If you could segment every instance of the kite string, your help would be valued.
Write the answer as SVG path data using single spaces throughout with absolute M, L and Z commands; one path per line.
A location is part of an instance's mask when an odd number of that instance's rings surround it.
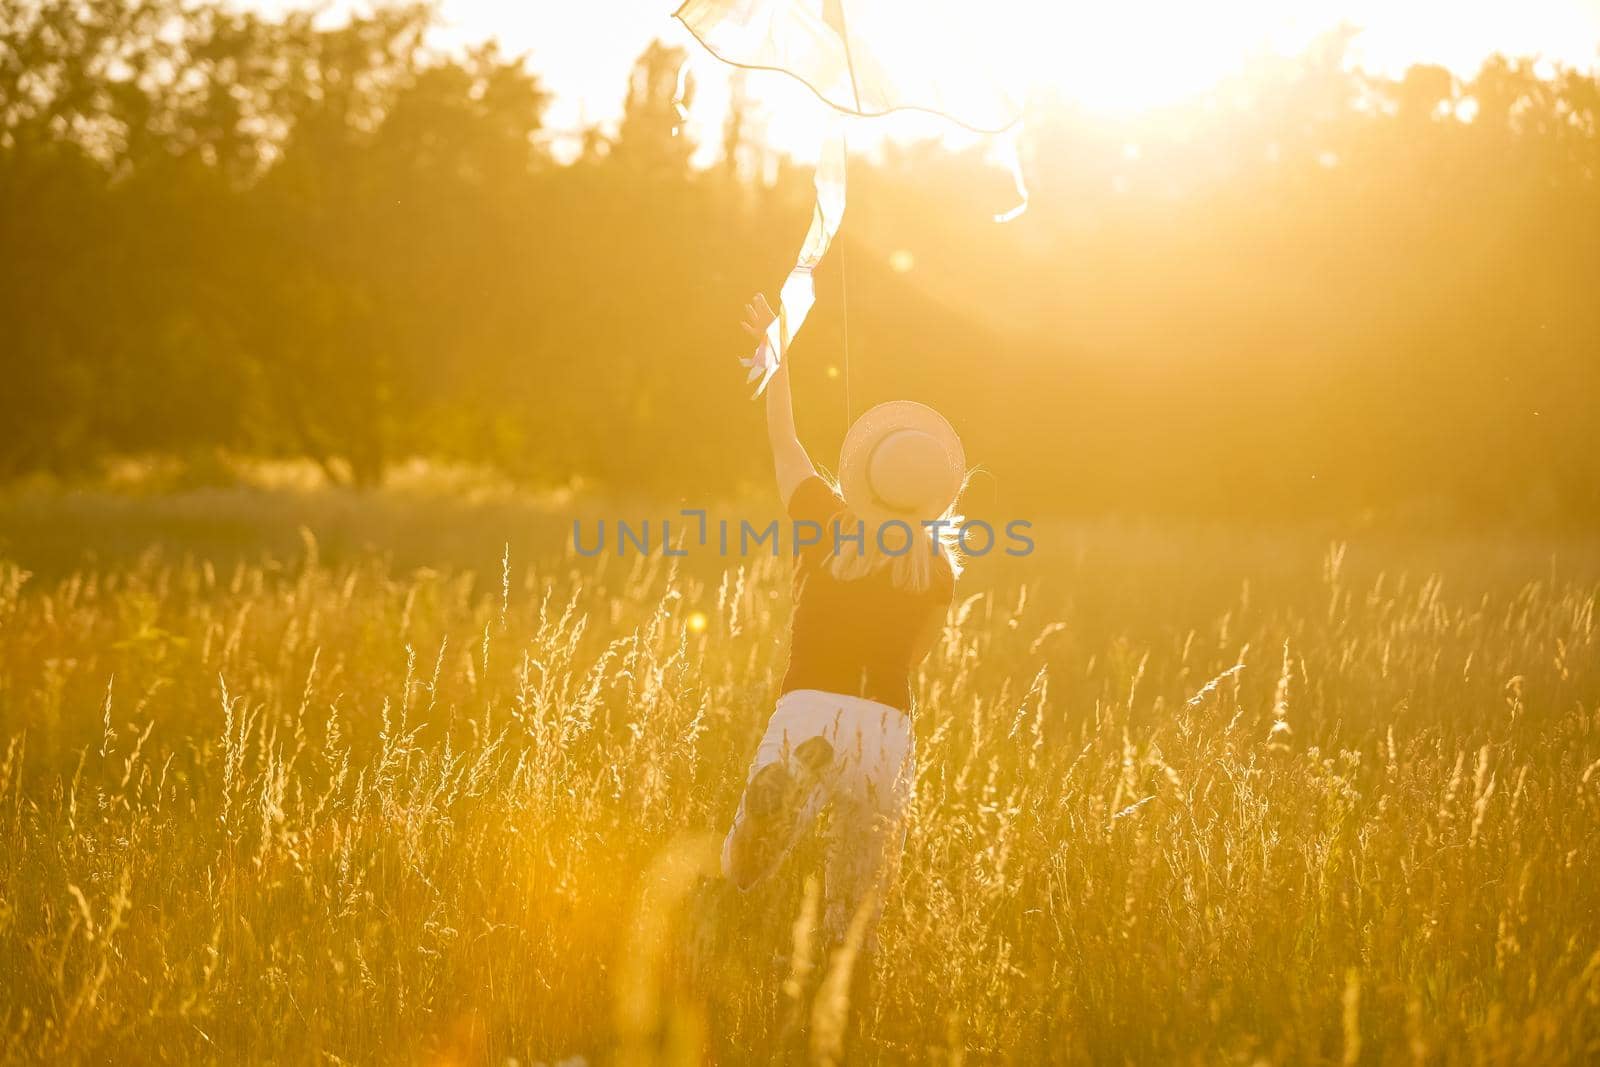
M 839 246 L 841 310 L 843 322 L 843 364 L 844 398 L 847 429 L 852 421 L 850 341 L 850 323 L 848 301 L 848 270 L 847 241 L 841 241 Z M 848 165 L 848 151 L 846 134 L 841 127 L 840 136 L 846 147 L 846 178 Z
M 841 242 L 839 247 L 841 307 L 843 323 L 843 363 L 844 399 L 847 429 L 852 422 L 850 341 L 850 327 L 848 303 L 848 279 L 846 242 Z M 837 18 L 836 30 L 843 46 L 856 112 L 862 111 L 859 87 L 850 41 L 848 25 L 844 11 L 844 0 L 833 0 L 832 12 Z M 848 185 L 848 145 L 846 129 L 841 119 L 839 136 L 844 148 L 844 177 Z M 825 4 L 825 13 L 829 5 Z

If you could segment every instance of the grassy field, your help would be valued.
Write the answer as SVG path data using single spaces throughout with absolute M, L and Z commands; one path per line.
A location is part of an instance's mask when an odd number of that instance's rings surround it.
M 818 946 L 813 851 L 803 850 L 769 886 L 743 897 L 706 875 L 783 667 L 788 575 L 780 560 L 574 559 L 554 513 L 501 500 L 445 507 L 432 500 L 220 493 L 156 499 L 54 497 L 0 506 L 0 1054 L 14 1062 L 553 1064 L 654 1062 L 1549 1063 L 1600 1057 L 1600 543 L 1590 539 L 1084 524 L 1041 527 L 1030 560 L 974 564 L 940 643 L 917 680 L 919 766 L 904 868 L 872 957 Z

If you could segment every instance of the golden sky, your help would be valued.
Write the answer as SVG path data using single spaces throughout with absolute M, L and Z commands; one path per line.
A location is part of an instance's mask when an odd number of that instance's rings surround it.
M 1021 0 L 1035 29 L 1016 35 L 1016 60 L 1033 82 L 1048 84 L 1092 111 L 1116 114 L 1174 102 L 1205 90 L 1254 55 L 1297 52 L 1316 36 L 1343 23 L 1361 29 L 1353 50 L 1355 62 L 1370 70 L 1397 71 L 1414 62 L 1438 63 L 1467 74 L 1490 52 L 1539 57 L 1591 70 L 1600 62 L 1600 0 L 1206 0 L 1120 0 L 1094 5 L 1045 0 Z M 546 119 L 559 143 L 588 124 L 609 122 L 618 114 L 630 63 L 654 37 L 697 48 L 670 16 L 675 0 L 442 0 L 444 27 L 437 39 L 445 46 L 497 35 L 511 52 L 524 53 L 556 97 Z M 817 118 L 805 115 L 810 97 L 798 96 L 777 76 L 755 75 L 748 88 L 759 100 L 770 101 L 766 138 L 781 149 L 806 143 Z M 704 83 L 696 119 L 705 140 L 715 140 L 723 91 L 716 63 L 699 64 Z M 279 11 L 292 0 L 253 0 L 257 7 Z M 334 0 L 331 18 L 359 4 Z

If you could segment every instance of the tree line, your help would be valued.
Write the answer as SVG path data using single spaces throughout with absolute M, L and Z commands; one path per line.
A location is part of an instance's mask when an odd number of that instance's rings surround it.
M 0 479 L 41 471 L 78 476 L 119 455 L 310 456 L 336 480 L 375 485 L 394 462 L 417 455 L 487 464 L 534 485 L 583 483 L 705 500 L 763 476 L 757 406 L 744 403 L 737 310 L 753 290 L 780 284 L 811 213 L 809 172 L 766 153 L 746 135 L 753 114 L 735 99 L 714 166 L 697 168 L 672 106 L 682 52 L 655 44 L 636 61 L 617 131 L 586 130 L 577 160 L 552 157 L 537 59 L 503 55 L 493 44 L 447 56 L 427 47 L 430 7 L 388 6 L 337 27 L 176 0 L 0 0 Z M 820 303 L 794 353 L 803 431 L 824 457 L 850 415 L 874 401 L 907 395 L 945 408 L 993 479 L 981 492 L 1005 508 L 1287 513 L 1442 506 L 1474 513 L 1592 518 L 1599 511 L 1600 294 L 1600 85 L 1593 76 L 1494 56 L 1470 80 L 1420 65 L 1393 79 L 1352 70 L 1339 33 L 1294 60 L 1264 61 L 1200 100 L 1113 124 L 1049 98 L 1033 106 L 1021 144 L 1033 205 L 1017 222 L 995 226 L 988 216 L 1009 205 L 1009 182 L 973 148 L 893 141 L 852 159 L 845 229 L 818 277 Z

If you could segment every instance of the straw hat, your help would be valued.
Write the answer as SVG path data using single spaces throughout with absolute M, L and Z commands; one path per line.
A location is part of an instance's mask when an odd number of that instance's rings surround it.
M 882 522 L 896 518 L 912 522 L 935 519 L 944 514 L 957 498 L 965 477 L 965 459 L 961 442 L 951 424 L 931 407 L 911 401 L 894 401 L 877 405 L 860 416 L 847 433 L 841 451 L 839 481 L 846 504 L 858 515 Z

